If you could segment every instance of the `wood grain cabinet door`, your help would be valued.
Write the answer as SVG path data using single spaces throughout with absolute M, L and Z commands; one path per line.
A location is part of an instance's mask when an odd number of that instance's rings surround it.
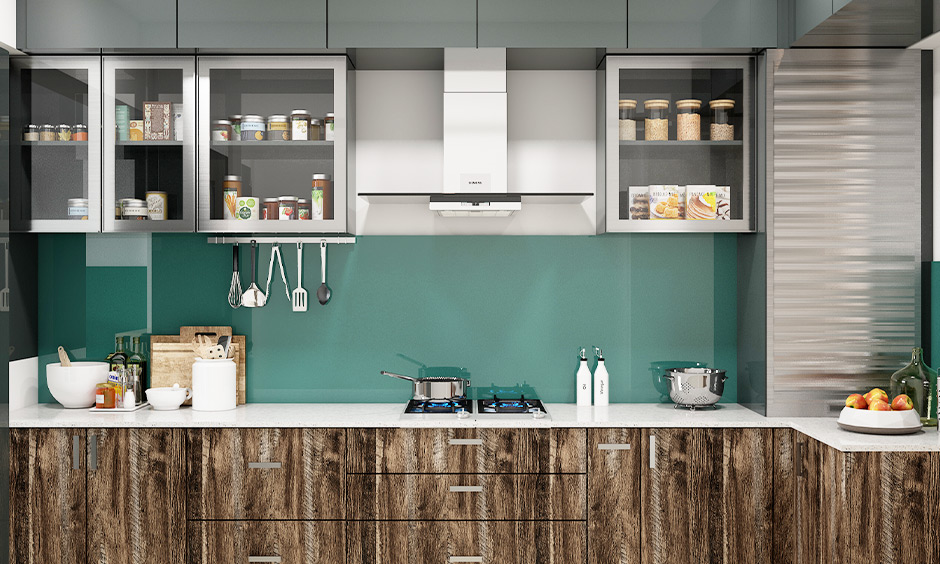
M 287 429 L 268 428 L 264 429 L 190 429 L 188 476 L 189 495 L 188 512 L 191 519 L 343 519 L 345 515 L 344 467 L 345 433 L 343 429 Z
M 184 431 L 179 429 L 126 428 L 122 429 L 88 429 L 87 470 L 87 492 L 88 564 L 183 564 L 185 560 L 185 484 Z
M 589 477 L 588 500 L 588 564 L 636 564 L 640 562 L 641 468 L 641 451 L 642 429 L 591 429 L 588 433 L 588 473 Z
M 259 563 L 282 564 L 345 564 L 344 526 L 342 521 L 189 521 L 189 564 L 250 564 Z
M 353 429 L 349 430 L 348 473 L 585 473 L 586 467 L 584 429 L 579 429 L 388 429 Z
M 773 459 L 770 429 L 651 429 L 644 432 L 643 463 L 641 554 L 643 564 L 699 563 L 758 564 L 772 561 Z
M 11 537 L 10 556 L 12 564 L 80 564 L 85 562 L 85 515 L 86 511 L 85 486 L 85 464 L 84 455 L 86 434 L 84 429 L 11 429 L 10 478 L 11 495 L 10 506 L 10 529 Z

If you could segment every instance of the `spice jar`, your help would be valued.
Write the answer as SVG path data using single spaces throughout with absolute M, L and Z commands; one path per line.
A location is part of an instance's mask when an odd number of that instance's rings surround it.
M 236 199 L 242 196 L 242 180 L 240 176 L 236 175 L 228 175 L 223 178 L 223 195 L 225 219 L 237 219 L 237 214 Z
M 619 140 L 625 140 L 632 141 L 636 140 L 636 125 L 635 116 L 637 101 L 629 99 L 623 99 L 618 101 L 619 117 Z
M 333 190 L 330 175 L 321 173 L 312 175 L 311 219 L 333 219 L 333 208 L 332 204 L 333 196 Z
M 24 127 L 23 137 L 23 141 L 31 142 L 40 141 L 40 127 L 34 124 L 29 124 Z
M 40 127 L 39 132 L 39 141 L 55 141 L 57 137 L 55 127 L 49 124 L 45 124 Z
M 298 203 L 297 220 L 311 220 L 311 204 L 310 200 L 306 199 L 299 199 Z
M 278 198 L 279 207 L 278 210 L 279 214 L 277 219 L 284 220 L 292 220 L 296 219 L 297 212 L 298 198 L 293 196 L 283 196 Z
M 56 127 L 56 141 L 71 141 L 71 126 L 67 124 L 61 124 Z
M 88 127 L 84 124 L 76 124 L 74 129 L 71 134 L 71 141 L 88 141 Z
M 164 191 L 147 191 L 145 194 L 146 201 L 148 208 L 148 215 L 150 220 L 168 220 L 168 194 Z
M 710 139 L 713 141 L 729 141 L 734 140 L 734 126 L 730 122 L 730 111 L 734 108 L 735 100 L 727 99 L 717 99 L 709 102 L 709 106 L 713 112 L 712 122 L 710 128 Z
M 228 120 L 214 120 L 211 125 L 211 140 L 214 142 L 226 142 L 233 139 L 232 134 L 233 134 L 232 123 Z
M 272 115 L 267 118 L 267 128 L 266 139 L 269 141 L 285 141 L 290 140 L 291 136 L 290 125 L 289 121 L 286 115 Z
M 308 140 L 308 131 L 310 119 L 310 115 L 308 111 L 304 109 L 296 109 L 291 112 L 291 140 Z
M 331 112 L 326 114 L 324 121 L 324 134 L 323 138 L 327 141 L 335 141 L 335 133 L 334 129 L 335 119 L 334 113 Z
M 682 141 L 697 141 L 701 139 L 701 119 L 700 115 L 701 101 L 694 99 L 676 100 L 676 116 L 677 140 Z
M 322 131 L 322 121 L 317 118 L 312 118 L 310 121 L 310 126 L 308 135 L 310 140 L 320 140 L 323 138 Z
M 126 203 L 134 200 L 134 198 L 125 198 L 116 202 L 115 215 L 115 219 L 123 219 L 123 209 Z
M 644 104 L 647 114 L 644 124 L 645 128 L 645 140 L 652 141 L 663 141 L 668 140 L 668 115 L 669 101 L 662 99 L 646 100 Z
M 279 219 L 279 202 L 278 198 L 263 198 L 262 202 L 261 219 L 266 220 L 275 220 Z
M 232 122 L 231 123 L 232 129 L 232 133 L 231 140 L 241 140 L 240 130 L 241 132 L 241 123 L 243 116 L 239 114 L 237 115 L 229 116 L 228 121 Z
M 69 220 L 88 220 L 88 214 L 89 200 L 86 198 L 73 198 L 67 200 L 67 215 Z
M 146 200 L 134 199 L 128 199 L 121 201 L 123 202 L 122 213 L 122 218 L 128 220 L 147 220 L 149 217 L 149 212 Z
M 262 117 L 258 115 L 244 115 L 241 120 L 240 135 L 240 140 L 245 141 L 260 141 L 265 139 L 265 123 Z
M 96 385 L 95 392 L 95 407 L 98 409 L 112 409 L 116 407 L 116 401 L 115 391 L 112 384 L 109 382 L 104 382 Z

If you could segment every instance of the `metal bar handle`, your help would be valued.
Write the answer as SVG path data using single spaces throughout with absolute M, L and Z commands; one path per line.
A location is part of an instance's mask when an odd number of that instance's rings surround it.
M 248 462 L 248 469 L 280 469 L 283 465 L 279 462 Z
M 631 450 L 631 445 L 623 443 L 599 443 L 598 446 L 598 450 Z
M 451 563 L 482 563 L 483 561 L 482 556 L 452 556 L 447 560 Z
M 798 477 L 805 477 L 805 443 L 801 441 L 797 443 L 797 462 L 799 466 L 797 474 Z
M 649 460 L 649 469 L 656 469 L 656 454 L 655 435 L 650 435 L 649 440 L 650 455 Z
M 279 556 L 248 556 L 248 563 L 280 563 L 283 559 Z
M 72 469 L 80 469 L 80 439 L 79 435 L 73 435 L 72 440 Z
M 472 439 L 460 439 L 452 438 L 448 440 L 448 444 L 455 446 L 483 446 L 483 439 L 478 438 Z
M 483 492 L 483 485 L 466 486 L 453 485 L 449 487 L 449 492 L 460 493 L 479 493 Z
M 93 434 L 89 436 L 89 442 L 90 458 L 89 469 L 93 471 L 97 471 L 97 436 Z

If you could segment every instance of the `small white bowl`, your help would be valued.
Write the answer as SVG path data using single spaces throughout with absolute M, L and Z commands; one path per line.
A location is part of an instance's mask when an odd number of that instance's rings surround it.
M 62 367 L 60 363 L 51 363 L 46 366 L 46 375 L 47 385 L 53 397 L 66 408 L 88 408 L 95 405 L 95 390 L 97 385 L 108 380 L 109 365 L 105 362 L 72 362 L 71 367 Z
M 845 429 L 859 432 L 875 434 L 902 434 L 914 432 L 921 429 L 922 425 L 919 414 L 915 410 L 895 411 L 875 411 L 855 409 L 848 407 L 844 407 L 838 419 L 838 424 Z
M 172 387 L 149 388 L 145 391 L 146 397 L 154 410 L 166 411 L 171 410 L 178 410 L 184 402 L 192 397 L 192 391 L 188 388 L 182 388 L 177 384 Z

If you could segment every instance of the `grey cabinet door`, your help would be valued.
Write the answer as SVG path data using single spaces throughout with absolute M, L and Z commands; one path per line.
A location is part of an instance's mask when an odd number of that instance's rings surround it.
M 629 0 L 628 27 L 629 48 L 744 48 L 777 46 L 777 0 Z
M 832 0 L 832 12 L 833 14 L 851 2 L 851 0 Z
M 584 0 L 577 2 L 566 0 L 479 0 L 479 47 L 547 47 L 551 48 L 610 47 L 623 48 L 627 46 L 627 0 Z
M 326 0 L 273 0 L 267 1 L 245 0 L 179 0 L 179 48 L 326 48 Z
M 30 50 L 98 48 L 176 48 L 176 0 L 19 0 L 18 9 L 25 9 L 26 25 L 25 47 Z
M 834 13 L 834 5 L 838 3 L 838 0 L 794 0 L 793 6 L 794 14 L 793 30 L 794 32 L 794 40 L 798 39 L 814 28 L 828 18 Z
M 371 48 L 394 47 L 414 48 L 455 47 L 476 47 L 476 0 L 332 0 L 329 7 L 328 24 L 330 48 Z

